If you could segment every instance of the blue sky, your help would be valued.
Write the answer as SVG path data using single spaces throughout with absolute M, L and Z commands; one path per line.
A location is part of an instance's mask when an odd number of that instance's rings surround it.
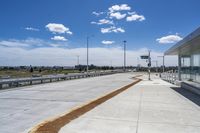
M 120 56 L 120 52 L 122 52 L 122 41 L 127 39 L 127 48 L 130 53 L 130 58 L 128 64 L 131 65 L 137 65 L 136 60 L 141 52 L 145 53 L 146 49 L 151 49 L 156 61 L 156 55 L 162 54 L 163 52 L 190 33 L 199 27 L 200 22 L 199 11 L 200 0 L 116 0 L 48 0 L 21 0 L 17 1 L 9 0 L 1 0 L 0 5 L 0 47 L 1 65 L 72 65 L 76 64 L 76 60 L 75 56 L 80 54 L 81 63 L 85 64 L 85 56 L 84 49 L 86 45 L 86 36 L 94 36 L 90 38 L 91 56 L 94 58 L 91 58 L 90 63 L 101 65 L 109 65 L 108 61 L 115 65 L 121 65 L 121 57 L 117 58 L 114 56 Z M 108 50 L 112 53 L 107 58 L 104 54 L 104 50 Z M 44 56 L 52 57 L 53 61 L 45 57 Z M 105 62 L 103 60 L 107 59 L 109 57 L 109 60 Z M 59 55 L 62 51 L 64 55 Z M 117 49 L 119 52 L 114 53 Z M 14 53 L 18 50 L 18 54 Z M 99 56 L 95 54 L 99 52 Z M 15 58 L 19 59 L 16 62 Z M 38 61 L 38 58 L 43 61 Z M 95 55 L 97 59 L 94 59 Z

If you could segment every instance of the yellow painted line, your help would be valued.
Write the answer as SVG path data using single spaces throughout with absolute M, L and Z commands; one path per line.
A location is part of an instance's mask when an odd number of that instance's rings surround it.
M 69 111 L 65 113 L 54 118 L 51 118 L 42 122 L 34 127 L 28 132 L 31 133 L 58 133 L 61 128 L 73 120 L 79 117 L 99 105 L 113 97 L 126 90 L 137 83 L 141 81 L 143 79 L 134 78 L 137 80 L 121 88 L 107 94 L 103 96 L 89 102 L 80 106 L 76 107 Z

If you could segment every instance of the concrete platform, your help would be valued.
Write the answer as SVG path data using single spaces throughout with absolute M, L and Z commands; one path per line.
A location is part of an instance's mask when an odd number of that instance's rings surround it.
M 136 85 L 116 96 L 102 104 L 85 114 L 64 126 L 58 133 L 200 133 L 200 107 L 191 100 L 191 98 L 187 97 L 181 93 L 179 93 L 181 89 L 154 76 L 152 81 L 148 81 L 146 76 L 144 76 L 142 81 Z M 200 96 L 193 94 L 189 94 L 190 92 L 184 92 L 188 94 L 187 96 L 193 97 L 195 100 L 200 101 Z
M 67 81 L 45 84 L 30 86 L 0 91 L 0 133 L 20 133 L 27 132 L 33 126 L 50 117 L 53 117 L 68 111 L 73 107 L 80 105 L 114 90 L 115 90 L 133 82 L 133 79 L 130 78 L 135 75 L 132 73 L 127 73 L 125 74 L 117 74 L 91 78 Z

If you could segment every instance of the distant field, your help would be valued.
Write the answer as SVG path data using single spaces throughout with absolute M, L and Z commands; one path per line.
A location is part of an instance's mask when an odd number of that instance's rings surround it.
M 77 73 L 80 71 L 76 70 L 46 70 L 40 71 L 42 72 L 36 71 L 32 72 L 32 73 L 26 70 L 0 70 L 0 77 L 5 77 L 9 76 L 13 78 L 22 77 L 31 77 L 33 75 L 43 75 L 58 74 L 64 74 L 73 73 Z

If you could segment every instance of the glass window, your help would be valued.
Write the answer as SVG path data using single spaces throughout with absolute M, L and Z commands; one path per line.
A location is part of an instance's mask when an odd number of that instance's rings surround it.
M 191 59 L 191 57 L 189 56 L 182 56 L 181 59 L 181 79 L 184 80 L 190 80 L 191 65 L 191 61 L 190 63 Z
M 196 54 L 192 55 L 193 60 L 192 65 L 191 72 L 191 76 L 194 82 L 196 82 L 200 83 L 200 54 Z

